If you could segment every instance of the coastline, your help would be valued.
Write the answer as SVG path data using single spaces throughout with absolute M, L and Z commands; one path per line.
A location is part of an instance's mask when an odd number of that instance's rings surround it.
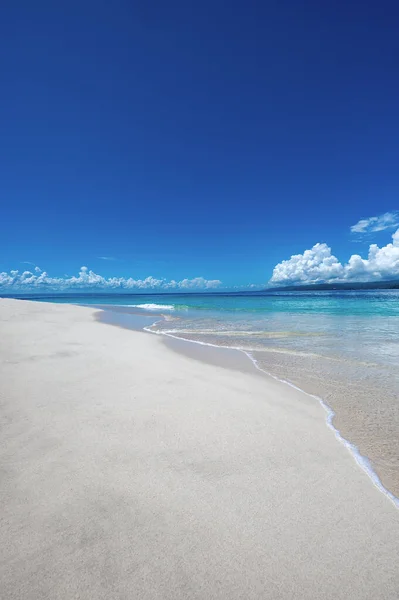
M 112 307 L 104 307 L 101 312 L 95 314 L 95 318 L 102 322 L 132 330 L 132 323 L 136 331 L 144 330 L 149 333 L 159 335 L 165 340 L 173 340 L 182 343 L 176 347 L 168 346 L 173 349 L 208 364 L 215 364 L 216 360 L 219 365 L 245 371 L 248 371 L 239 360 L 231 360 L 235 352 L 245 356 L 257 371 L 264 375 L 292 388 L 309 397 L 321 405 L 325 412 L 325 421 L 327 426 L 334 434 L 337 440 L 348 450 L 359 467 L 365 472 L 377 489 L 389 499 L 398 510 L 399 508 L 399 498 L 388 488 L 383 484 L 379 474 L 369 458 L 361 453 L 355 443 L 343 436 L 339 428 L 334 425 L 335 411 L 324 399 L 303 389 L 286 379 L 282 379 L 261 367 L 252 353 L 241 348 L 219 345 L 174 335 L 166 331 L 150 329 L 150 328 L 165 319 L 165 315 L 157 315 L 157 320 L 153 321 L 153 315 L 128 313 L 126 321 L 120 320 L 124 313 L 119 313 L 117 320 L 112 312 Z M 217 353 L 212 355 L 212 359 L 203 354 L 188 352 L 189 345 L 215 349 Z M 227 352 L 231 353 L 230 360 L 223 359 Z M 131 320 L 137 317 L 137 321 Z
M 110 598 L 220 598 L 347 599 L 395 599 L 399 588 L 398 562 L 399 514 L 326 427 L 324 409 L 309 396 L 273 379 L 200 361 L 171 351 L 158 337 L 96 322 L 94 308 L 0 299 L 2 410 L 1 460 L 5 474 L 2 486 L 2 519 L 1 582 L 7 598 Z

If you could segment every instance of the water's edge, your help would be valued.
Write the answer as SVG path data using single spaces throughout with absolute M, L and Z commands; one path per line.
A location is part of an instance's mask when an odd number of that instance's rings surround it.
M 339 429 L 335 427 L 333 422 L 335 415 L 335 411 L 320 397 L 309 393 L 287 380 L 278 377 L 260 367 L 256 359 L 248 352 L 238 347 L 224 346 L 185 338 L 160 330 L 150 329 L 155 325 L 165 320 L 163 315 L 135 315 L 136 319 L 133 327 L 119 318 L 120 312 L 117 320 L 110 315 L 113 312 L 107 306 L 108 310 L 101 307 L 101 311 L 94 314 L 95 318 L 101 322 L 128 329 L 132 329 L 175 339 L 187 343 L 216 348 L 220 350 L 234 350 L 239 352 L 246 356 L 251 362 L 255 369 L 261 372 L 265 375 L 283 384 L 287 385 L 318 402 L 322 407 L 326 414 L 325 422 L 327 426 L 334 434 L 337 440 L 345 446 L 361 469 L 365 472 L 375 487 L 389 499 L 395 507 L 399 509 L 399 498 L 394 495 L 391 491 L 384 486 L 378 474 L 374 469 L 370 461 L 366 456 L 362 455 L 356 445 L 349 440 L 343 437 Z M 152 320 L 156 316 L 156 321 Z

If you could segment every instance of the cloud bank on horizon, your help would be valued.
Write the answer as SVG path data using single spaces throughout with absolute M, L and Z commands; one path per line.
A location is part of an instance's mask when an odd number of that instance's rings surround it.
M 180 281 L 162 279 L 158 279 L 150 276 L 144 279 L 138 279 L 118 277 L 106 278 L 90 270 L 86 266 L 82 266 L 77 276 L 52 277 L 36 266 L 34 272 L 13 270 L 8 273 L 4 272 L 0 273 L 0 289 L 14 291 L 40 291 L 44 289 L 55 291 L 63 291 L 84 289 L 119 290 L 133 291 L 138 290 L 179 290 L 183 291 L 192 290 L 204 290 L 217 288 L 221 284 L 221 280 L 208 280 L 202 277 L 198 277 L 190 279 L 186 278 Z
M 374 281 L 395 279 L 399 277 L 399 228 L 392 236 L 392 242 L 380 248 L 377 244 L 370 244 L 367 258 L 363 258 L 357 254 L 353 254 L 347 263 L 343 264 L 333 255 L 330 247 L 324 243 L 317 243 L 311 249 L 305 250 L 302 254 L 294 255 L 289 259 L 275 265 L 270 283 L 276 285 L 288 285 L 353 281 Z M 350 228 L 353 233 L 364 233 L 380 231 L 394 226 L 393 212 L 384 215 L 362 220 Z M 399 225 L 399 221 L 395 224 Z
M 353 281 L 381 281 L 399 278 L 399 228 L 392 234 L 392 242 L 380 247 L 376 244 L 370 244 L 367 258 L 363 258 L 358 254 L 353 254 L 344 265 L 332 253 L 331 248 L 325 243 L 316 243 L 312 248 L 279 263 L 275 266 L 269 284 L 277 286 Z M 143 279 L 119 277 L 103 277 L 83 265 L 77 276 L 52 277 L 29 261 L 24 262 L 35 267 L 31 270 L 0 272 L 0 290 L 12 292 L 53 291 L 85 290 L 126 291 L 202 291 L 216 289 L 223 284 L 219 279 L 209 280 L 202 277 L 186 278 L 179 281 L 155 278 L 150 276 Z M 360 220 L 349 229 L 356 235 L 365 235 L 399 226 L 399 210 Z M 246 288 L 264 287 L 250 284 Z M 111 257 L 99 257 L 105 260 L 115 260 Z M 234 286 L 241 289 L 245 286 Z

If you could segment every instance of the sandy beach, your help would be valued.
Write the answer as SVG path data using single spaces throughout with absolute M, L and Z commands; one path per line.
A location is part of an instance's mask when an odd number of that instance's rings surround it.
M 98 321 L 92 308 L 0 299 L 0 589 L 3 600 L 112 599 L 169 600 L 255 599 L 396 600 L 399 595 L 399 511 L 359 467 L 351 454 L 326 426 L 324 409 L 312 398 L 270 378 L 186 355 L 168 348 L 160 336 L 123 329 Z

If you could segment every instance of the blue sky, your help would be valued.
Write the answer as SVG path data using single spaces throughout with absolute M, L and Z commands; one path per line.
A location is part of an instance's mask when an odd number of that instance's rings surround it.
M 144 282 L 126 288 L 210 289 L 276 283 L 335 279 L 386 279 L 399 277 L 399 240 L 390 238 L 399 226 L 397 218 L 399 182 L 399 40 L 397 34 L 399 9 L 396 2 L 244 2 L 130 1 L 6 2 L 0 8 L 1 93 L 0 266 L 2 289 L 24 284 L 26 289 L 43 285 L 112 287 L 125 286 L 125 281 Z M 363 231 L 350 231 L 360 220 L 382 219 L 380 228 L 368 224 Z M 383 251 L 369 255 L 369 244 L 377 244 Z

